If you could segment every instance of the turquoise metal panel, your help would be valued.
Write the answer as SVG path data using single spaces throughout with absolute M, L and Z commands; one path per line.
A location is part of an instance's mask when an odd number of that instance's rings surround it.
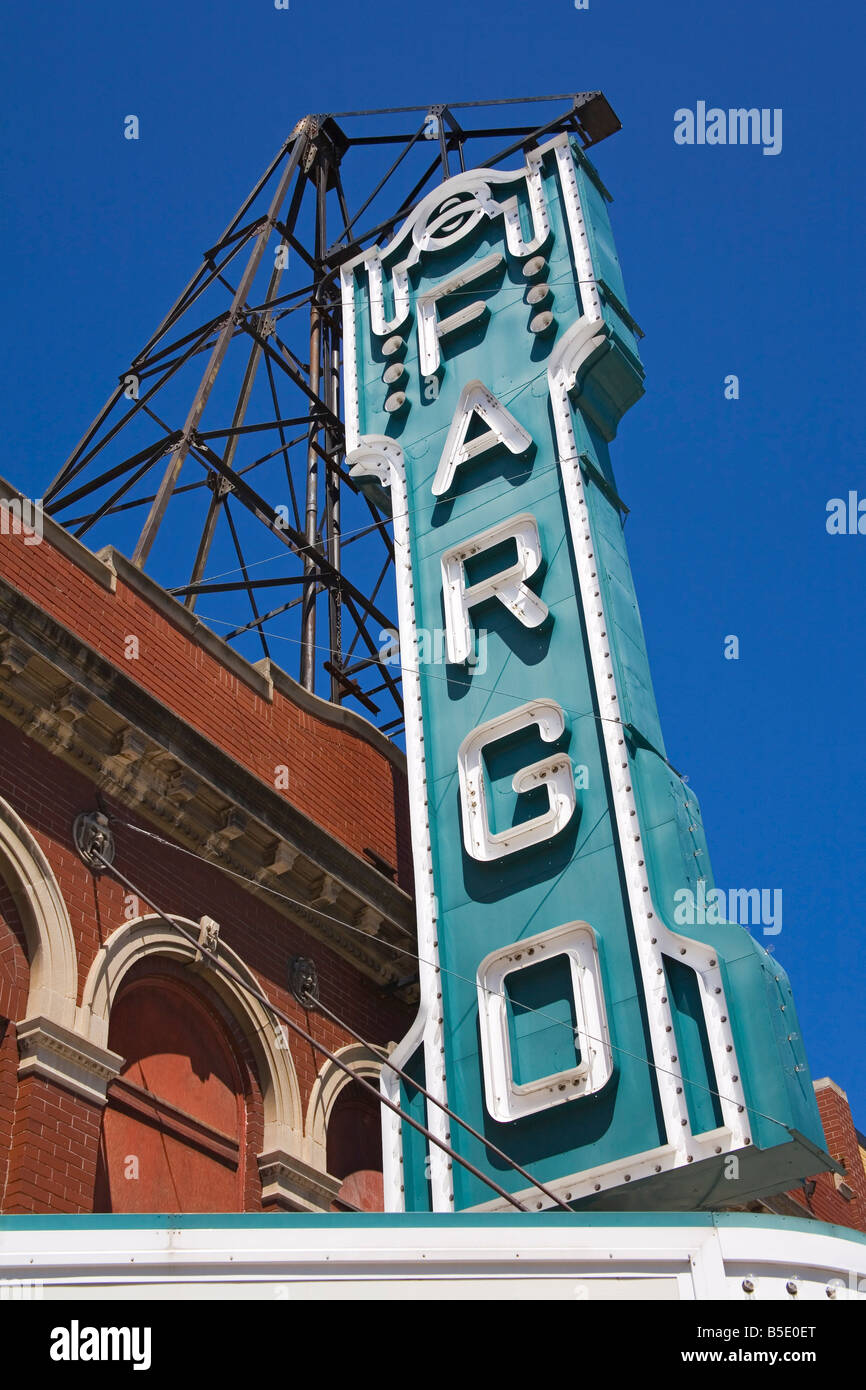
M 570 969 L 567 956 L 560 954 L 506 977 L 505 988 L 508 1004 L 508 1029 L 515 1082 L 524 1084 L 570 1069 L 580 1062 L 580 1047 L 575 1035 L 578 1021 L 575 1014 Z
M 560 1229 L 565 1236 L 570 1230 L 641 1230 L 728 1229 L 755 1230 L 767 1234 L 793 1232 L 845 1241 L 857 1246 L 866 1246 L 866 1234 L 850 1228 L 826 1223 L 817 1226 L 813 1219 L 738 1212 L 685 1211 L 587 1212 L 536 1212 L 530 1218 L 511 1209 L 502 1212 L 443 1215 L 439 1213 L 342 1213 L 272 1212 L 265 1214 L 172 1214 L 0 1215 L 0 1232 L 15 1233 L 80 1232 L 85 1233 L 122 1231 L 177 1232 L 213 1231 L 230 1232 L 286 1230 L 291 1231 L 434 1231 L 444 1226 L 493 1232 L 509 1230 L 517 1241 L 529 1226 Z
M 813 1171 L 823 1137 L 786 977 L 777 964 L 737 925 L 681 927 L 674 919 L 675 892 L 713 883 L 698 802 L 666 759 L 608 449 L 622 414 L 643 392 L 636 338 L 599 178 L 577 150 L 575 184 L 591 275 L 581 273 L 581 243 L 566 195 L 561 146 L 546 148 L 536 165 L 550 225 L 541 250 L 555 324 L 548 334 L 529 331 L 538 307 L 527 303 L 526 255 L 516 255 L 505 243 L 503 216 L 490 211 L 490 200 L 516 199 L 523 238 L 534 235 L 529 187 L 521 171 L 472 195 L 470 175 L 444 186 L 441 200 L 454 197 L 452 223 L 431 205 L 382 253 L 385 318 L 399 317 L 393 270 L 405 259 L 409 315 L 395 332 L 405 345 L 394 355 L 383 351 L 389 335 L 373 332 L 370 285 L 364 260 L 344 271 L 349 399 L 358 387 L 349 448 L 381 435 L 400 444 L 406 476 L 414 628 L 431 636 L 444 628 L 441 555 L 496 524 L 529 512 L 537 524 L 544 565 L 527 583 L 550 609 L 542 627 L 525 627 L 495 598 L 470 612 L 484 660 L 468 668 L 425 662 L 421 680 L 422 728 L 414 755 L 426 778 L 412 821 L 417 854 L 432 856 L 444 1056 L 427 1059 L 427 1083 L 443 1067 L 449 1106 L 546 1183 L 565 1182 L 673 1146 L 677 1153 L 633 1189 L 669 1207 L 691 1203 L 717 1163 L 707 1149 L 688 1170 L 682 1135 L 671 1132 L 668 1068 L 653 1062 L 666 1045 L 657 1008 L 664 977 L 649 989 L 636 928 L 623 835 L 613 795 L 610 747 L 606 745 L 593 642 L 574 541 L 575 520 L 556 443 L 549 368 L 568 331 L 595 318 L 604 347 L 579 374 L 571 395 L 570 420 L 582 469 L 586 512 L 623 732 L 623 742 L 651 897 L 659 920 L 683 942 L 704 943 L 721 978 L 729 1028 L 750 1127 L 742 1191 L 766 1191 Z M 595 932 L 605 1016 L 611 1075 L 600 1089 L 502 1123 L 486 1101 L 476 971 L 487 954 L 578 920 Z M 518 828 L 545 809 L 548 792 L 514 793 L 513 775 L 557 750 L 575 769 L 576 811 L 562 831 L 541 844 L 484 863 L 464 846 L 458 772 L 459 749 L 472 729 L 540 698 L 555 700 L 564 713 L 564 731 L 556 745 L 543 743 L 534 727 L 487 746 L 483 762 L 491 832 Z M 693 963 L 676 961 L 667 977 L 678 1067 L 687 1084 L 690 1134 L 720 1130 L 715 1156 L 732 1150 L 722 1122 L 738 1109 L 731 1095 L 716 1096 L 725 1048 L 708 1029 Z M 506 999 L 514 1087 L 561 1070 L 581 1055 L 560 993 L 528 980 L 510 979 Z M 519 455 L 498 446 L 460 464 L 449 492 L 437 498 L 431 488 L 463 389 L 478 378 L 532 439 Z M 470 325 L 440 337 L 441 364 L 433 383 L 421 373 L 417 325 L 420 295 L 497 251 L 503 264 L 437 306 L 439 322 L 481 298 L 485 312 Z M 404 1129 L 403 1182 L 407 1208 L 423 1211 L 431 1206 L 429 1163 L 423 1163 L 417 1136 Z M 480 1143 L 452 1124 L 451 1141 L 458 1153 L 516 1193 L 527 1185 Z M 463 1210 L 491 1200 L 485 1185 L 453 1165 L 454 1206 Z M 513 543 L 473 562 L 466 582 L 475 583 L 515 560 Z M 404 361 L 403 406 L 389 411 L 382 372 L 394 360 Z M 423 243 L 424 227 L 458 228 L 462 216 L 466 230 L 449 247 Z M 624 1201 L 622 1171 L 598 1200 Z M 380 477 L 366 482 L 380 503 L 388 495 Z M 487 198 L 488 216 L 474 217 L 472 209 Z M 408 639 L 408 608 L 400 616 Z
M 427 1150 L 427 1140 L 411 1126 L 405 1125 L 403 1129 L 403 1161 L 404 1183 L 412 1195 L 412 1209 L 419 1212 L 431 1211 L 431 1196 Z M 426 1114 L 424 1098 L 418 1090 L 403 1082 L 400 1087 L 400 1104 L 405 1113 L 422 1125 L 426 1125 Z M 420 1085 L 425 1086 L 425 1071 L 423 1054 L 419 1048 L 403 1070 Z

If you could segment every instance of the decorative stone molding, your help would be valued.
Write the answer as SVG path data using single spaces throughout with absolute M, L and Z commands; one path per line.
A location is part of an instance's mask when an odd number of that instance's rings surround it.
M 222 827 L 220 833 L 223 838 L 230 841 L 235 839 L 242 835 L 247 828 L 247 818 L 233 807 L 229 807 L 224 813 Z
M 336 902 L 341 886 L 336 880 L 325 874 L 321 878 L 314 890 L 314 894 L 309 901 L 311 907 L 326 911 L 333 906 Z
M 377 936 L 381 930 L 384 923 L 383 915 L 370 906 L 364 906 L 355 919 L 355 925 L 366 934 Z
M 63 1028 L 75 1027 L 78 977 L 76 948 L 67 908 L 48 860 L 26 825 L 7 801 L 0 799 L 0 875 L 7 883 L 15 901 L 26 937 L 30 962 L 30 981 L 27 1011 L 28 1017 L 41 1017 Z
M 27 716 L 21 725 L 24 733 L 42 743 L 52 751 L 57 751 L 68 748 L 74 740 L 74 725 L 62 719 L 51 709 L 32 703 Z
M 262 1184 L 262 1200 L 264 1204 L 276 1202 L 292 1210 L 315 1212 L 328 1211 L 341 1186 L 341 1181 L 318 1169 L 314 1168 L 282 1150 L 278 1149 L 264 1152 L 258 1156 L 259 1172 Z
M 265 894 L 270 908 L 293 921 L 379 985 L 396 985 L 404 970 L 387 943 L 412 938 L 414 919 L 411 897 L 350 849 L 184 722 L 173 720 L 167 741 L 164 707 L 37 605 L 14 590 L 0 576 L 0 649 L 15 657 L 13 665 L 0 665 L 0 712 L 47 750 L 80 770 L 102 790 L 147 819 L 185 848 L 252 882 L 252 893 Z M 366 905 L 381 913 L 383 925 L 378 937 L 352 930 L 355 914 Z M 83 709 L 73 721 L 63 706 L 80 697 Z M 51 1014 L 49 1007 L 30 1007 L 27 1012 Z M 173 611 L 184 612 L 172 599 Z
M 271 861 L 259 872 L 263 879 L 272 876 L 279 877 L 290 874 L 298 861 L 302 858 L 301 851 L 290 846 L 281 841 L 277 841 L 273 847 Z
M 214 954 L 219 950 L 220 926 L 214 919 L 208 916 L 200 917 L 198 941 L 200 949 L 194 957 L 197 963 L 205 958 L 204 952 Z
M 73 723 L 82 716 L 86 714 L 90 703 L 89 698 L 85 692 L 73 684 L 71 684 L 57 694 L 51 709 L 66 723 Z
M 247 818 L 233 807 L 229 806 L 223 811 L 220 827 L 210 835 L 206 842 L 206 847 L 209 853 L 213 853 L 219 858 L 223 858 L 231 848 L 232 844 L 243 836 L 248 827 Z
M 30 650 L 22 643 L 8 635 L 0 639 L 0 665 L 4 666 L 17 675 L 23 672 L 30 658 Z
M 115 739 L 113 749 L 113 759 L 120 764 L 129 764 L 139 761 L 148 751 L 148 744 L 146 739 L 134 730 L 128 728 L 121 731 Z
M 19 1077 L 37 1076 L 62 1086 L 92 1102 L 105 1105 L 107 1085 L 119 1074 L 124 1062 L 124 1058 L 105 1048 L 99 1047 L 77 1033 L 41 1016 L 26 1019 L 16 1025 L 20 1060 L 18 1068 Z
M 201 786 L 199 779 L 183 769 L 179 769 L 170 775 L 166 790 L 166 796 L 172 803 L 183 804 L 189 801 L 199 793 Z
M 243 987 L 212 969 L 195 944 L 169 929 L 160 918 L 150 914 L 121 925 L 109 937 L 94 959 L 84 985 L 80 1012 L 81 1025 L 94 1045 L 102 1048 L 107 1042 L 111 1006 L 127 972 L 141 959 L 167 957 L 186 964 L 194 974 L 201 974 L 235 1017 L 255 1058 L 264 1109 L 264 1144 L 268 1150 L 299 1151 L 302 1143 L 302 1111 L 300 1091 L 292 1056 L 269 1011 Z M 243 981 L 258 991 L 260 983 L 241 957 L 223 942 L 219 943 L 220 959 Z M 179 916 L 174 919 L 197 939 L 204 925 Z
M 328 1059 L 320 1070 L 309 1099 L 305 1122 L 305 1155 L 309 1162 L 325 1170 L 327 1159 L 327 1128 L 335 1101 L 340 1091 L 353 1080 L 340 1066 Z M 378 1084 L 382 1066 L 395 1044 L 391 1043 L 388 1048 L 371 1048 L 354 1042 L 339 1049 L 334 1053 L 355 1075 Z

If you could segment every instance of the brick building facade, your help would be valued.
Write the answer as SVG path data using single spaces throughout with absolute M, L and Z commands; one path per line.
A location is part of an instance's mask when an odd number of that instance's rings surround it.
M 203 919 L 218 926 L 219 956 L 362 1077 L 375 1081 L 388 1047 L 404 1033 L 413 1014 L 414 937 L 403 755 L 364 720 L 311 696 L 268 662 L 251 666 L 116 552 L 92 554 L 47 519 L 40 543 L 22 533 L 0 535 L 0 1207 L 6 1212 L 309 1210 L 378 1205 L 378 1105 L 358 1084 L 278 1021 L 242 987 L 228 981 L 150 909 L 148 902 L 198 933 Z M 72 841 L 76 816 L 99 810 L 109 816 L 116 866 L 141 892 L 141 902 L 108 872 L 92 872 Z M 371 1045 L 296 1002 L 289 988 L 289 962 L 299 955 L 315 961 L 321 1001 Z
M 759 1208 L 783 1215 L 810 1216 L 819 1221 L 866 1231 L 866 1142 L 856 1129 L 846 1093 L 831 1078 L 821 1078 L 814 1083 L 818 1105 L 826 1140 L 826 1150 L 844 1171 L 840 1173 L 820 1173 L 809 1179 L 802 1188 L 760 1204 Z

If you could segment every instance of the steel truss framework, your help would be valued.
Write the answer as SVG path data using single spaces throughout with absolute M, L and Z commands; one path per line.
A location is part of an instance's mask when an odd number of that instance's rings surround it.
M 268 658 L 274 638 L 295 644 L 287 659 L 283 648 L 273 658 L 312 691 L 328 677 L 323 693 L 336 703 L 356 703 L 388 733 L 397 735 L 403 722 L 399 670 L 383 653 L 382 629 L 397 629 L 385 608 L 391 605 L 393 546 L 386 519 L 354 487 L 343 462 L 339 267 L 343 261 L 388 236 L 435 183 L 480 163 L 493 168 L 552 134 L 570 130 L 587 148 L 621 127 L 600 91 L 567 95 L 306 116 L 296 126 L 158 327 L 120 376 L 108 400 L 44 494 L 45 511 L 90 545 L 96 535 L 132 552 L 132 561 L 162 583 L 167 554 L 189 579 L 165 586 L 191 611 L 204 598 L 210 610 L 199 617 L 233 643 L 257 641 Z M 463 125 L 469 111 L 506 108 L 536 111 L 540 102 L 546 118 L 537 124 Z M 346 188 L 370 188 L 350 215 Z M 337 121 L 364 122 L 358 134 L 348 134 Z M 380 168 L 389 146 L 400 147 L 384 173 Z M 389 215 L 370 226 L 363 222 L 387 208 Z M 274 561 L 283 563 L 278 575 L 261 571 Z

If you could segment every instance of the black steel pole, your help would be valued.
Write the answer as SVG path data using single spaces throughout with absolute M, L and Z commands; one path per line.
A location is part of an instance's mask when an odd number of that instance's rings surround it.
M 317 597 L 317 567 L 313 553 L 318 543 L 319 453 L 317 447 L 321 426 L 320 415 L 313 403 L 307 459 L 305 538 L 309 549 L 305 561 L 306 584 L 302 606 L 300 668 L 299 675 L 300 685 L 311 691 L 315 690 L 316 605 Z M 323 320 L 319 285 L 313 295 L 310 317 L 310 394 L 322 399 L 322 338 Z M 326 157 L 321 146 L 317 149 L 315 178 L 317 198 L 315 236 L 316 258 L 319 278 L 325 249 L 327 168 Z

